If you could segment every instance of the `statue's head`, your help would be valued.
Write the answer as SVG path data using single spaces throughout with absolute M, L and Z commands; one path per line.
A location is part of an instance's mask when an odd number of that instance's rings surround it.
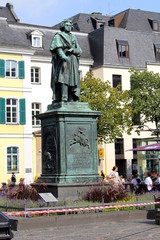
M 68 19 L 66 19 L 62 21 L 60 25 L 60 29 L 61 31 L 65 31 L 65 28 L 70 25 L 72 31 L 73 29 L 73 27 L 72 20 Z

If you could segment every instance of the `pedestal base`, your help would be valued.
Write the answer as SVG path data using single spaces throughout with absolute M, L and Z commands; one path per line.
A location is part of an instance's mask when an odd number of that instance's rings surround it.
M 41 120 L 42 132 L 42 176 L 38 179 L 47 184 L 51 183 L 60 184 L 58 189 L 62 189 L 61 185 L 74 184 L 84 184 L 87 182 L 95 183 L 99 177 L 98 172 L 98 162 L 97 139 L 97 126 L 96 119 L 102 113 L 89 109 L 88 103 L 74 102 L 69 102 L 65 103 L 61 102 L 49 106 L 48 111 L 38 116 Z M 59 190 L 55 190 L 55 192 L 59 192 Z
M 91 183 L 67 184 L 62 184 L 46 183 L 46 189 L 42 188 L 40 188 L 38 183 L 34 183 L 33 182 L 32 187 L 36 188 L 38 192 L 49 192 L 53 194 L 59 201 L 63 201 L 70 200 L 68 201 L 82 200 L 85 194 L 89 191 L 90 187 L 97 186 L 100 184 L 96 183 Z

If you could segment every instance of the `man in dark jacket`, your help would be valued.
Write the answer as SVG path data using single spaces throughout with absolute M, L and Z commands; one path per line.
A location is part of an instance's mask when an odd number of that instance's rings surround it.
M 11 181 L 12 185 L 15 186 L 16 181 L 16 177 L 14 172 L 12 172 Z

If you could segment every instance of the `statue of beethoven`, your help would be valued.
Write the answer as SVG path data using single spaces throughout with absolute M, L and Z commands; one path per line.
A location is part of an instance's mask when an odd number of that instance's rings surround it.
M 52 54 L 52 69 L 51 82 L 51 86 L 53 93 L 53 102 L 61 102 L 76 101 L 79 99 L 80 91 L 80 86 L 79 63 L 79 58 L 82 52 L 82 51 L 78 43 L 77 38 L 71 33 L 72 27 L 73 29 L 72 21 L 67 19 L 62 22 L 60 26 L 61 31 L 56 33 L 51 43 L 50 50 Z

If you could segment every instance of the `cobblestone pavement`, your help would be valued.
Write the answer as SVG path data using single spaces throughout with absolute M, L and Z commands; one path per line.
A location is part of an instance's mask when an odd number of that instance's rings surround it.
M 44 227 L 42 224 L 41 228 L 30 229 L 20 230 L 14 233 L 14 240 L 63 240 L 103 240 L 152 240 L 150 239 L 159 240 L 160 238 L 160 225 L 155 225 L 155 220 L 139 219 L 131 219 L 118 221 L 114 220 L 106 220 L 102 222 L 89 223 L 85 224 L 82 223 L 74 225 L 54 227 Z

